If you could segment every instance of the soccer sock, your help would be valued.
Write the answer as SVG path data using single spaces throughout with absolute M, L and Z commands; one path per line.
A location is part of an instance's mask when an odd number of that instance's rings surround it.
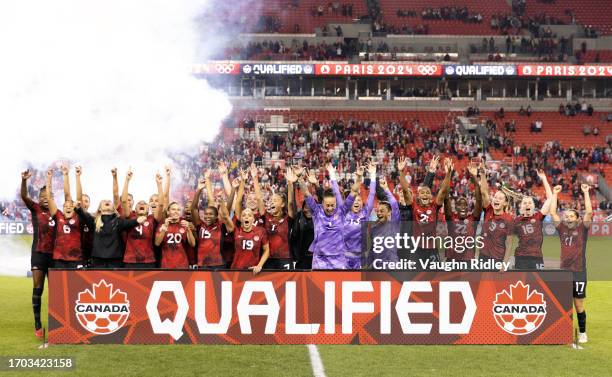
M 580 313 L 577 313 L 577 317 L 578 321 L 579 331 L 582 333 L 586 332 L 586 311 L 584 311 Z
M 32 301 L 32 305 L 34 316 L 35 324 L 35 328 L 39 330 L 42 326 L 41 319 L 40 320 L 41 314 L 41 297 L 43 293 L 43 289 L 41 288 L 33 288 Z

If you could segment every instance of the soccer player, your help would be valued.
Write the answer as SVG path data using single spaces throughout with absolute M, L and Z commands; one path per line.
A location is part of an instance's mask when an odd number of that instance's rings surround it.
M 58 210 L 51 191 L 53 171 L 48 169 L 46 187 L 49 211 L 50 215 L 55 219 L 56 225 L 56 232 L 53 253 L 54 267 L 59 268 L 77 268 L 83 266 L 83 258 L 81 248 L 81 226 L 79 217 L 75 213 L 75 207 L 70 192 L 68 173 L 68 169 L 65 165 L 61 167 L 64 183 L 64 194 L 65 198 L 63 206 L 63 211 Z
M 376 211 L 376 221 L 371 228 L 371 238 L 380 237 L 386 238 L 390 237 L 393 238 L 400 232 L 400 215 L 398 203 L 393 194 L 389 189 L 385 176 L 379 179 L 379 184 L 386 196 L 386 200 L 379 201 Z M 392 248 L 385 247 L 381 253 L 369 253 L 368 266 L 376 268 L 383 265 L 377 266 L 381 262 L 394 262 L 398 261 L 397 248 L 395 244 Z M 381 261 L 376 263 L 375 260 Z
M 188 247 L 195 248 L 195 237 L 193 233 L 193 225 L 187 221 L 181 218 L 181 206 L 176 202 L 172 202 L 168 207 L 164 223 L 159 227 L 155 236 L 155 245 L 161 246 L 161 268 L 174 269 L 188 269 L 193 262 L 190 258 Z
M 45 187 L 41 187 L 39 191 L 38 202 L 33 201 L 28 195 L 27 181 L 32 177 L 32 173 L 28 169 L 21 173 L 21 187 L 20 194 L 25 205 L 31 213 L 31 218 L 33 229 L 33 240 L 31 250 L 31 268 L 33 280 L 32 305 L 34 318 L 35 335 L 41 339 L 44 335 L 40 318 L 41 306 L 41 299 L 44 289 L 45 279 L 49 268 L 53 267 L 53 261 L 52 256 L 54 241 L 56 223 L 49 212 L 47 191 Z
M 197 236 L 196 245 L 197 265 L 199 269 L 213 270 L 226 268 L 226 262 L 223 257 L 222 252 L 224 238 L 228 233 L 225 224 L 222 223 L 218 210 L 211 199 L 212 195 L 212 185 L 210 181 L 210 173 L 206 172 L 207 179 L 200 179 L 197 188 L 190 210 Z M 198 209 L 203 190 L 210 186 L 210 193 L 208 196 L 208 205 L 203 212 L 203 217 L 201 217 Z
M 342 229 L 342 233 L 347 249 L 345 254 L 347 262 L 347 268 L 357 270 L 361 268 L 362 245 L 362 222 L 369 220 L 373 208 L 376 191 L 376 165 L 372 162 L 368 162 L 365 167 L 368 172 L 370 178 L 369 191 L 365 205 L 358 191 L 353 204 L 343 219 L 344 223 Z M 360 186 L 364 171 L 364 167 L 357 165 L 356 176 L 356 181 Z M 338 188 L 336 181 L 332 181 L 332 187 L 335 192 Z
M 453 167 L 452 161 L 447 158 L 444 164 L 446 174 L 434 199 L 430 187 L 422 185 L 417 188 L 417 197 L 412 201 L 413 223 L 413 237 L 421 237 L 421 241 L 419 246 L 413 256 L 416 260 L 423 261 L 438 261 L 440 260 L 436 246 L 428 238 L 436 236 L 436 232 L 439 210 L 442 205 L 450 187 L 450 180 L 452 175 Z
M 228 231 L 234 234 L 235 252 L 231 267 L 233 269 L 251 269 L 254 274 L 258 274 L 262 269 L 270 253 L 270 247 L 265 229 L 255 225 L 255 218 L 251 208 L 246 208 L 241 211 L 241 217 L 236 226 L 230 218 L 226 205 L 220 205 L 219 208 L 220 215 Z
M 553 222 L 558 231 L 561 243 L 561 268 L 572 271 L 573 275 L 573 289 L 574 305 L 577 315 L 579 329 L 578 342 L 585 344 L 588 340 L 586 332 L 586 312 L 584 306 L 584 301 L 586 297 L 587 274 L 586 273 L 586 247 L 589 228 L 592 221 L 593 212 L 589 192 L 590 187 L 583 183 L 580 188 L 583 193 L 585 202 L 585 212 L 582 220 L 575 209 L 565 210 L 562 221 L 557 211 L 558 193 L 562 190 L 561 186 L 555 186 L 553 190 L 553 195 L 550 207 L 550 211 Z
M 475 246 L 476 229 L 482 210 L 482 200 L 480 184 L 477 179 L 478 171 L 478 166 L 473 162 L 468 165 L 468 171 L 471 181 L 474 186 L 474 196 L 475 202 L 473 211 L 469 213 L 469 206 L 468 199 L 462 196 L 455 199 L 455 211 L 452 210 L 451 203 L 449 194 L 445 197 L 444 206 L 445 218 L 448 228 L 448 233 L 453 239 L 453 247 L 446 249 L 446 260 L 468 261 L 475 258 L 475 247 L 464 250 L 458 249 L 458 244 L 463 246 L 467 237 L 473 237 Z
M 119 268 L 123 267 L 124 246 L 121 233 L 142 224 L 147 220 L 146 216 L 141 216 L 134 219 L 125 219 L 119 216 L 115 206 L 111 200 L 104 199 L 100 202 L 96 213 L 93 215 L 78 207 L 75 210 L 81 221 L 87 224 L 90 229 L 94 229 L 92 255 L 92 266 L 95 268 Z M 83 198 L 82 190 L 77 192 L 77 201 L 82 204 Z M 113 176 L 115 181 L 116 170 Z
M 529 196 L 524 196 L 520 202 L 519 211 L 519 216 L 515 217 L 513 225 L 513 233 L 518 236 L 518 244 L 514 252 L 515 260 L 515 269 L 535 269 L 540 270 L 544 269 L 544 263 L 542 251 L 543 236 L 542 229 L 542 224 L 545 217 L 549 212 L 550 204 L 552 197 L 552 191 L 548 183 L 545 173 L 541 169 L 536 173 L 544 185 L 547 200 L 542 206 L 541 210 L 536 212 L 533 198 Z
M 354 184 L 352 190 L 342 205 L 338 206 L 336 197 L 333 192 L 327 191 L 323 194 L 322 205 L 316 202 L 308 189 L 304 180 L 300 179 L 300 187 L 305 196 L 305 201 L 310 208 L 313 214 L 313 221 L 315 229 L 315 237 L 311 245 L 310 249 L 313 253 L 312 269 L 346 269 L 347 265 L 345 253 L 346 247 L 342 234 L 343 219 L 353 204 L 355 198 L 358 194 L 358 188 Z M 333 175 L 330 179 L 334 180 Z
M 294 204 L 294 192 L 293 183 L 297 181 L 297 177 L 293 172 L 292 168 L 288 166 L 286 175 L 287 185 L 287 197 L 283 194 L 275 191 L 271 196 L 269 202 L 268 209 L 262 218 L 264 227 L 267 232 L 267 236 L 270 246 L 270 255 L 263 269 L 282 270 L 294 269 L 289 239 L 290 230 L 293 226 L 293 222 L 295 217 Z M 257 169 L 254 164 L 251 167 L 251 174 L 256 181 Z
M 482 228 L 483 242 L 483 246 L 479 253 L 479 260 L 493 260 L 496 262 L 507 262 L 510 257 L 512 250 L 512 237 L 513 219 L 509 212 L 509 202 L 507 194 L 502 190 L 497 190 L 491 199 L 485 169 L 482 166 L 480 174 L 480 181 L 482 200 L 482 205 L 485 211 L 484 223 Z
M 86 222 L 81 222 L 82 227 L 81 230 L 81 246 L 84 266 L 88 267 L 92 265 L 91 257 L 93 246 L 93 228 L 89 228 Z M 81 176 L 81 166 L 75 166 L 75 174 L 77 198 L 82 198 L 82 202 L 77 202 L 77 207 L 80 207 L 84 212 L 88 212 L 90 207 L 90 199 L 89 195 L 82 193 Z
M 146 201 L 140 200 L 136 205 L 134 211 L 130 210 L 128 190 L 129 183 L 133 176 L 133 172 L 129 170 L 126 175 L 121 199 L 124 218 L 133 219 L 143 216 L 147 219 L 141 224 L 128 230 L 126 234 L 126 245 L 123 260 L 125 268 L 136 269 L 150 269 L 156 267 L 156 258 L 154 248 L 154 241 L 157 224 L 163 219 L 163 211 L 161 206 L 156 206 L 156 212 L 149 214 L 149 206 Z M 158 188 L 158 197 L 163 196 L 161 176 L 157 175 L 156 180 Z

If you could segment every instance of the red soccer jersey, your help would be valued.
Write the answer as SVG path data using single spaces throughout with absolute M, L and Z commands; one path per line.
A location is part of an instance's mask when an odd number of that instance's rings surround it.
M 156 260 L 154 250 L 154 240 L 157 223 L 153 215 L 148 215 L 144 223 L 130 229 L 126 233 L 126 247 L 123 259 L 124 263 L 154 263 Z M 137 218 L 136 214 L 132 214 L 130 218 L 135 219 Z
M 291 257 L 289 242 L 289 232 L 291 219 L 287 214 L 279 219 L 276 218 L 270 214 L 267 213 L 263 218 L 265 228 L 267 233 L 270 249 L 270 258 L 286 259 L 290 259 Z
M 586 246 L 588 235 L 588 230 L 581 221 L 576 227 L 571 229 L 562 223 L 557 227 L 561 243 L 561 268 L 576 272 L 580 272 L 585 271 L 586 265 Z
M 244 232 L 240 226 L 234 230 L 234 238 L 235 252 L 233 261 L 231 267 L 233 269 L 246 269 L 250 267 L 255 266 L 259 263 L 263 249 L 263 245 L 268 244 L 267 232 L 261 227 L 253 227 L 250 232 Z
M 428 236 L 436 236 L 437 232 L 436 231 L 438 216 L 438 212 L 440 207 L 433 202 L 427 206 L 422 206 L 418 204 L 415 198 L 412 205 L 413 225 L 413 236 L 416 237 L 422 236 L 420 247 L 424 249 L 432 249 L 436 247 L 425 239 Z
M 513 225 L 513 220 L 511 215 L 505 212 L 497 216 L 490 204 L 485 210 L 485 218 L 482 230 L 484 247 L 480 251 L 481 255 L 499 260 L 503 260 L 506 250 L 506 239 L 511 234 Z
M 69 219 L 65 218 L 65 216 L 62 212 L 58 210 L 55 215 L 56 221 L 56 233 L 53 251 L 53 260 L 76 261 L 82 261 L 81 240 L 81 225 L 78 217 L 76 213 Z
M 51 216 L 48 209 L 43 209 L 38 203 L 34 203 L 32 208 L 30 209 L 34 235 L 33 239 L 32 252 L 38 252 L 52 254 L 54 246 L 56 221 Z
M 450 248 L 446 250 L 446 255 L 447 259 L 462 260 L 469 260 L 475 258 L 475 247 L 469 249 L 465 247 L 465 240 L 467 237 L 471 237 L 470 243 L 475 244 L 476 230 L 477 224 L 479 219 L 470 214 L 465 219 L 461 219 L 457 213 L 452 213 L 451 219 L 447 222 L 448 228 L 449 236 L 453 237 L 453 245 L 460 245 L 464 247 L 464 249 Z
M 180 269 L 185 269 L 189 268 L 188 246 L 187 233 L 189 230 L 186 228 L 181 226 L 179 222 L 175 223 L 169 223 L 167 231 L 160 246 L 162 252 L 161 268 Z
M 220 266 L 225 264 L 221 254 L 222 246 L 226 232 L 224 225 L 223 225 L 217 221 L 209 226 L 205 225 L 205 223 L 201 222 L 197 230 L 197 262 L 198 266 Z
M 518 235 L 518 245 L 515 251 L 515 257 L 520 257 L 524 256 L 533 257 L 543 257 L 542 250 L 543 237 L 542 226 L 544 215 L 539 211 L 530 217 L 518 216 L 514 220 L 514 233 Z

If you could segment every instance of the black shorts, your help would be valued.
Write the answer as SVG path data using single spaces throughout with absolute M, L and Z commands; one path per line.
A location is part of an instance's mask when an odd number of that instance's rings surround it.
M 53 268 L 66 269 L 73 269 L 82 268 L 83 266 L 83 262 L 81 261 L 72 261 L 58 260 L 54 260 L 54 264 Z
M 122 259 L 110 259 L 93 257 L 93 266 L 91 266 L 95 269 L 112 268 L 122 268 L 124 264 Z
M 586 272 L 573 272 L 573 297 L 575 298 L 582 299 L 586 298 L 586 294 L 587 280 Z
M 150 263 L 124 263 L 123 267 L 127 269 L 155 269 L 156 267 L 156 262 L 152 262 Z
M 294 265 L 292 260 L 290 259 L 273 258 L 269 258 L 265 263 L 263 267 L 264 270 L 290 270 L 294 269 Z
M 515 265 L 514 270 L 544 270 L 544 262 L 542 257 L 519 256 L 515 256 Z
M 214 271 L 227 269 L 226 265 L 224 264 L 225 265 L 209 266 L 198 266 L 197 268 L 198 270 L 209 271 Z
M 310 255 L 302 255 L 300 259 L 296 262 L 296 266 L 295 267 L 296 269 L 305 270 L 311 270 L 312 268 L 312 261 L 313 257 L 312 254 L 308 254 Z
M 43 271 L 47 273 L 49 268 L 53 268 L 54 266 L 52 255 L 51 253 L 35 252 L 31 252 L 31 270 L 39 270 Z

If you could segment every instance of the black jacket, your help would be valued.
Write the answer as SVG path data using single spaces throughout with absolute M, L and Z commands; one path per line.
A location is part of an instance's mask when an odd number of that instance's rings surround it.
M 109 259 L 116 259 L 123 258 L 125 247 L 121 236 L 121 232 L 132 228 L 138 225 L 137 219 L 123 219 L 116 214 L 108 215 L 102 215 L 103 225 L 99 232 L 95 232 L 95 217 L 79 208 L 76 211 L 82 221 L 84 221 L 90 229 L 94 232 L 92 256 L 96 258 Z

